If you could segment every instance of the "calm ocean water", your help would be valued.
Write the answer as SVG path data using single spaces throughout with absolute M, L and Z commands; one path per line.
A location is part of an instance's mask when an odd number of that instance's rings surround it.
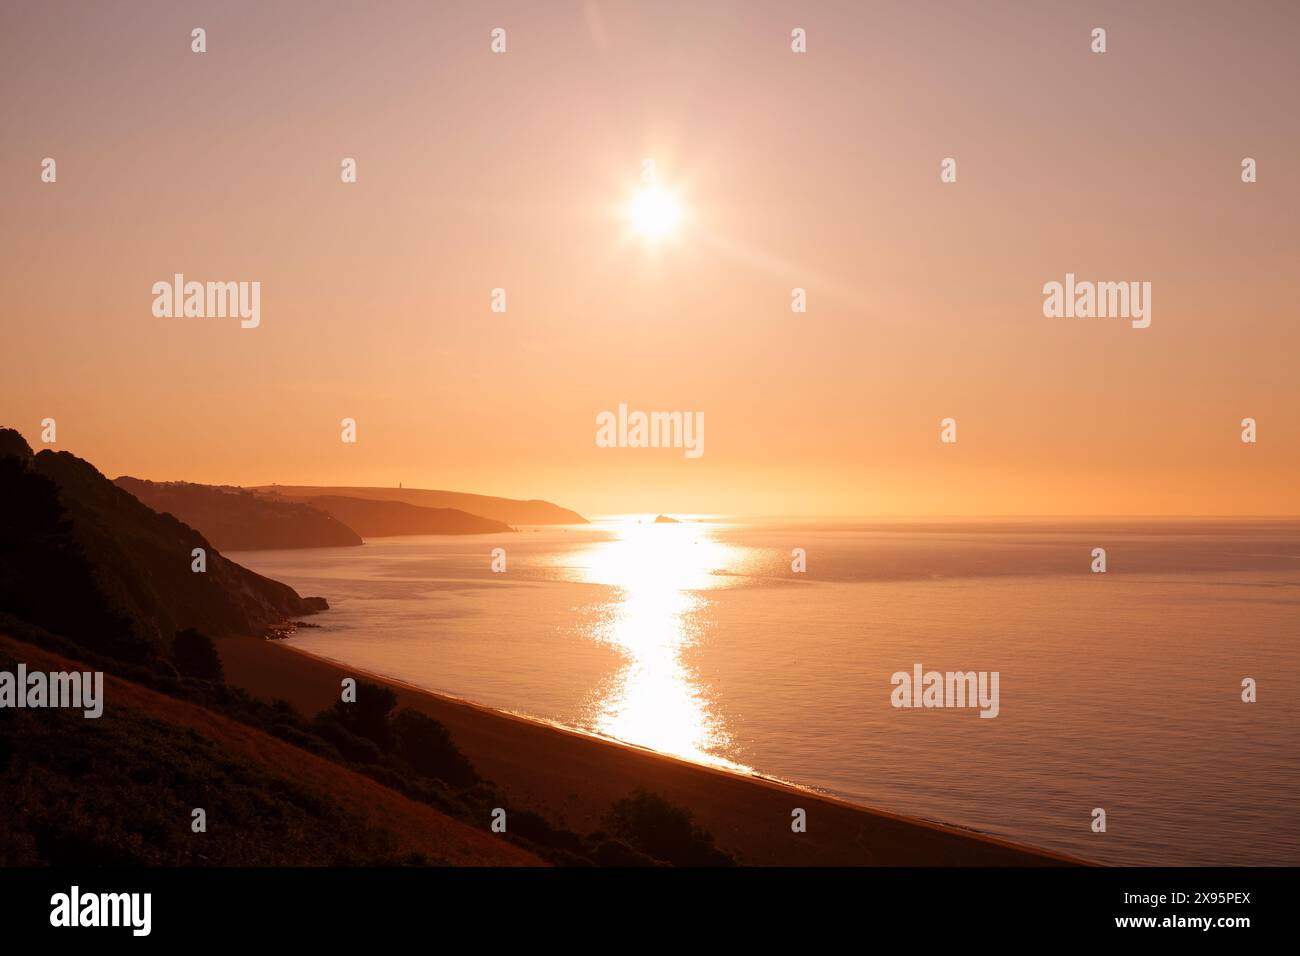
M 759 772 L 876 807 L 955 824 L 1109 863 L 1300 865 L 1300 523 L 1276 521 L 758 522 L 700 521 L 671 525 L 624 516 L 581 527 L 523 529 L 512 535 L 370 539 L 362 548 L 232 553 L 234 560 L 333 605 L 291 641 L 306 651 L 433 690 L 712 764 Z M 1000 715 L 982 720 L 974 710 L 893 708 L 890 677 L 919 663 L 926 671 L 999 671 Z M 1089 572 L 1095 547 L 1107 549 L 1108 573 Z M 1244 677 L 1258 681 L 1258 703 L 1241 702 Z M 506 548 L 507 572 L 489 568 L 494 547 Z M 790 571 L 794 548 L 807 551 L 807 573 Z M 1092 810 L 1107 813 L 1107 833 L 1091 832 Z

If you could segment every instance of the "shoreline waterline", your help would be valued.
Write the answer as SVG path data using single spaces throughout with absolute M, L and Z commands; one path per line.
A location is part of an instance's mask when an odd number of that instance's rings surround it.
M 1300 792 L 1300 761 L 1289 743 L 1300 733 L 1300 709 L 1284 698 L 1251 705 L 1239 700 L 1243 675 L 1278 686 L 1300 679 L 1300 651 L 1287 638 L 1300 624 L 1300 522 L 1183 522 L 1092 527 L 930 525 L 928 530 L 791 526 L 783 520 L 750 526 L 727 522 L 654 523 L 652 515 L 502 537 L 370 539 L 363 549 L 238 554 L 231 557 L 304 593 L 327 595 L 332 609 L 288 641 L 314 654 L 421 688 L 593 737 L 788 784 L 806 791 L 1107 864 L 1225 865 L 1245 851 L 1270 866 L 1300 860 L 1300 823 L 1285 816 L 1286 794 Z M 891 707 L 891 675 L 921 666 L 941 672 L 1000 672 L 1001 699 L 997 719 L 974 721 L 975 709 Z M 510 555 L 507 573 L 491 572 L 487 554 L 502 545 Z M 1099 806 L 1120 826 L 1094 833 L 1090 813 Z M 791 570 L 791 550 L 806 551 L 807 573 Z M 1098 546 L 1108 551 L 1106 573 L 1090 571 Z
M 262 698 L 282 697 L 310 714 L 330 704 L 343 676 L 360 678 L 390 687 L 399 695 L 399 706 L 415 706 L 448 725 L 455 741 L 478 767 L 490 756 L 521 768 L 505 776 L 488 761 L 485 774 L 511 794 L 545 792 L 563 759 L 552 760 L 556 751 L 579 750 L 596 764 L 616 764 L 620 773 L 647 790 L 666 793 L 671 801 L 682 805 L 713 832 L 719 844 L 740 854 L 742 861 L 770 865 L 811 865 L 825 855 L 821 841 L 845 837 L 838 859 L 826 858 L 834 865 L 1011 865 L 1096 866 L 1092 861 L 953 824 L 864 805 L 832 794 L 757 773 L 743 773 L 694 761 L 434 691 L 321 656 L 278 640 L 226 638 L 217 641 L 230 682 Z M 827 833 L 820 818 L 812 817 L 822 830 L 808 860 L 782 846 L 809 834 L 790 834 L 788 823 L 759 823 L 760 838 L 728 838 L 728 826 L 709 825 L 714 817 L 729 820 L 738 808 L 754 802 L 784 806 L 792 799 L 842 819 L 887 830 L 875 852 L 887 856 L 884 864 L 864 846 L 859 859 L 845 827 Z M 465 731 L 466 726 L 492 741 L 498 752 L 488 755 Z M 671 785 L 683 777 L 696 783 L 685 789 L 705 795 L 693 800 Z M 544 814 L 557 802 L 545 796 L 527 801 Z M 605 807 L 601 797 L 590 796 L 599 811 Z

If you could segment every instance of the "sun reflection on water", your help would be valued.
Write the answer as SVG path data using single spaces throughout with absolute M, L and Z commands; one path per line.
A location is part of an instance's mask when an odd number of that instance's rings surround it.
M 734 570 L 743 559 L 742 549 L 718 541 L 712 528 L 702 523 L 655 523 L 653 517 L 635 516 L 611 523 L 613 538 L 592 545 L 575 557 L 582 580 L 615 588 L 616 594 L 605 618 L 590 631 L 593 638 L 613 645 L 626 659 L 623 668 L 599 690 L 587 717 L 595 730 L 607 736 L 691 760 L 742 770 L 750 769 L 723 757 L 731 742 L 723 722 L 710 708 L 705 689 L 683 659 L 685 652 L 705 638 L 708 599 L 701 592 L 725 585 L 716 572 Z

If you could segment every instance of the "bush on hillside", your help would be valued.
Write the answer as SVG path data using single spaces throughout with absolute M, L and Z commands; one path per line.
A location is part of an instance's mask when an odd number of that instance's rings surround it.
M 445 726 L 438 721 L 417 710 L 402 708 L 392 720 L 392 730 L 397 752 L 415 771 L 425 776 L 442 780 L 454 786 L 470 786 L 480 779 L 470 762 L 455 745 Z
M 194 628 L 188 628 L 177 633 L 173 642 L 173 662 L 182 676 L 212 681 L 216 683 L 224 683 L 224 674 L 220 656 L 213 641 L 206 635 Z
M 656 859 L 678 866 L 726 866 L 735 864 L 732 859 L 713 845 L 713 836 L 696 824 L 690 811 L 672 804 L 662 796 L 638 788 L 631 796 L 615 802 L 606 818 L 605 824 L 614 836 L 621 838 L 635 849 Z

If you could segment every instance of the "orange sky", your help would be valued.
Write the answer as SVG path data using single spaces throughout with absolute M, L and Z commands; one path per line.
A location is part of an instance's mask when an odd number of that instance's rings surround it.
M 109 474 L 226 483 L 398 484 L 550 499 L 589 514 L 622 511 L 801 514 L 1300 514 L 1300 393 L 1296 373 L 1300 237 L 1299 8 L 1292 4 L 570 3 L 547 3 L 314 3 L 293 14 L 286 3 L 5 4 L 0 11 L 0 295 L 4 352 L 0 418 L 38 444 L 42 417 L 57 418 L 59 443 Z M 1044 318 L 1042 286 L 1069 271 L 1083 279 L 1152 282 L 1152 327 L 1139 331 L 1125 320 Z M 261 327 L 241 330 L 237 320 L 154 318 L 151 285 L 179 271 L 191 279 L 261 282 Z M 707 451 L 596 448 L 594 416 L 623 402 L 635 409 L 703 411 Z M 649 156 L 690 212 L 678 235 L 658 247 L 630 237 L 616 213 Z M 1108 53 L 1089 53 L 1091 27 L 1108 29 Z M 489 53 L 489 30 L 507 28 L 508 53 Z M 1258 445 L 1238 440 L 1244 416 L 1259 420 Z M 357 445 L 338 440 L 342 417 L 358 419 Z M 958 444 L 940 444 L 939 421 L 957 419 Z M 1259 183 L 1239 181 L 1243 156 L 1258 159 Z M 192 27 L 208 29 L 208 53 L 190 53 Z M 340 183 L 342 157 L 358 159 L 358 183 Z M 789 52 L 794 26 L 808 30 L 808 54 Z M 808 289 L 807 314 L 789 311 L 793 286 Z M 940 184 L 939 162 L 956 157 L 958 182 Z M 508 313 L 489 311 L 492 288 L 507 289 Z M 57 159 L 58 182 L 39 181 L 43 157 Z

